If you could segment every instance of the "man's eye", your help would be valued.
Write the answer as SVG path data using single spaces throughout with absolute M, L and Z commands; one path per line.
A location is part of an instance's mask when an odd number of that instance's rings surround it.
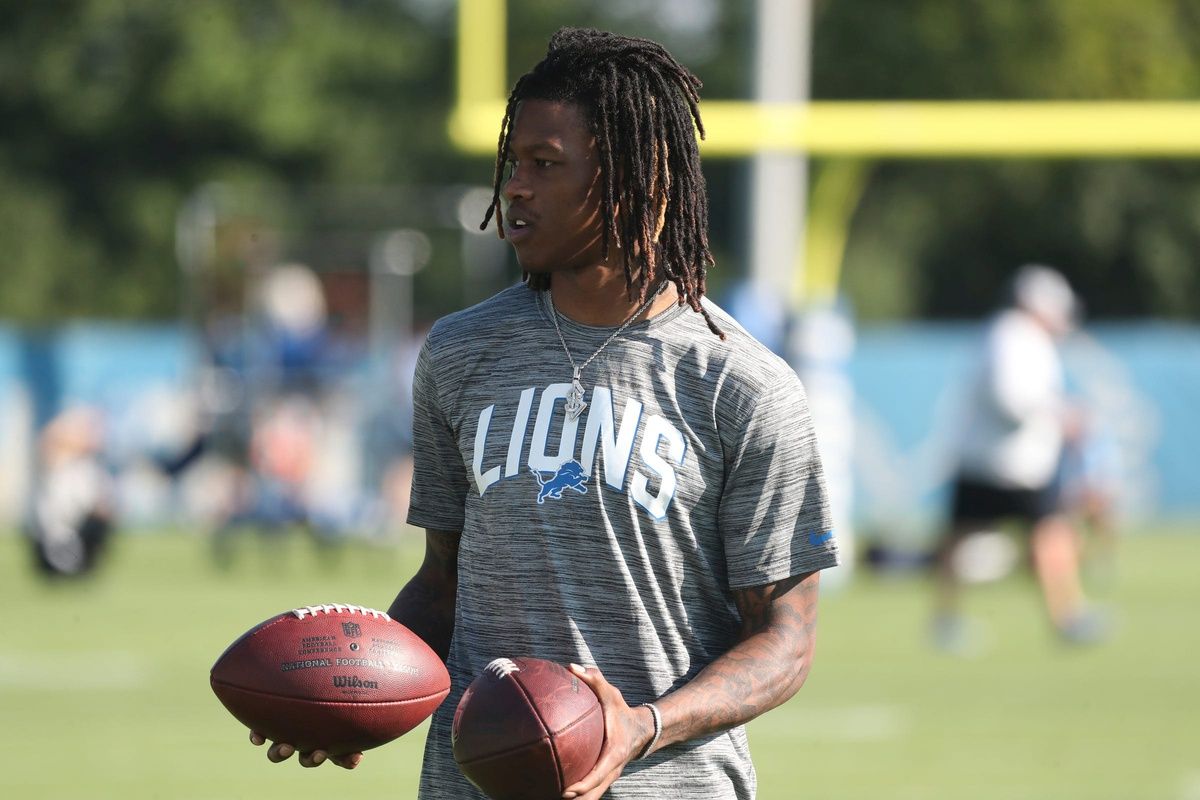
M 555 162 L 545 159 L 535 159 L 535 164 L 539 167 L 546 167 L 550 166 Z

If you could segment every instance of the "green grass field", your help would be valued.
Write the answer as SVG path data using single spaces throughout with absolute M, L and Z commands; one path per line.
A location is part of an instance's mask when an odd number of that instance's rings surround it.
M 969 610 L 987 627 L 991 644 L 986 654 L 971 660 L 942 656 L 925 647 L 927 588 L 920 581 L 863 577 L 823 599 L 817 659 L 807 685 L 793 701 L 751 724 L 761 798 L 888 798 L 1082 798 L 1200 800 L 1200 580 L 1200 535 L 1132 535 L 1123 542 L 1116 578 L 1106 595 L 1118 624 L 1112 641 L 1092 650 L 1069 650 L 1049 637 L 1029 579 L 1017 575 L 969 594 Z M 201 537 L 159 535 L 123 537 L 98 578 L 71 585 L 46 585 L 32 577 L 21 540 L 0 536 L 0 592 L 6 613 L 0 649 L 0 798 L 63 799 L 413 798 L 424 729 L 371 753 L 356 772 L 270 765 L 211 694 L 206 676 L 212 661 L 235 636 L 264 617 L 298 605 L 333 601 L 385 607 L 420 555 L 415 548 L 345 547 L 336 559 L 321 557 L 299 539 L 267 554 L 250 541 L 230 572 L 215 570 Z

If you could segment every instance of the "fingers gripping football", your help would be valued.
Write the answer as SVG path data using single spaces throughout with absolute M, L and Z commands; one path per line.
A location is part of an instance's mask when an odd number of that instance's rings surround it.
M 328 761 L 346 769 L 355 769 L 362 760 L 362 753 L 352 753 L 341 756 L 330 756 L 324 751 L 316 750 L 309 752 L 301 753 L 298 760 L 301 765 L 307 768 L 317 767 Z M 267 757 L 273 763 L 280 763 L 289 759 L 295 752 L 295 748 L 287 743 L 275 742 L 268 748 Z M 262 735 L 252 731 L 249 738 L 253 744 L 260 746 L 266 743 L 266 739 Z
M 626 702 L 620 690 L 607 681 L 597 667 L 572 664 L 569 669 L 589 686 L 600 700 L 605 724 L 605 740 L 598 760 L 591 772 L 565 790 L 563 796 L 567 800 L 598 800 L 620 776 L 628 763 L 640 755 L 653 736 L 654 726 L 652 713 L 646 707 L 631 708 Z

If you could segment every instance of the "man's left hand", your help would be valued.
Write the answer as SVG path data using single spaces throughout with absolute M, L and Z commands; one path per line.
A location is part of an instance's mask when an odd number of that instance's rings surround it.
M 608 682 L 597 667 L 571 664 L 569 669 L 592 689 L 600 701 L 605 723 L 605 740 L 596 764 L 590 772 L 579 781 L 566 788 L 562 796 L 566 800 L 599 800 L 606 790 L 619 778 L 627 764 L 641 753 L 653 737 L 654 727 L 652 712 L 643 707 L 632 708 L 626 703 L 620 690 Z

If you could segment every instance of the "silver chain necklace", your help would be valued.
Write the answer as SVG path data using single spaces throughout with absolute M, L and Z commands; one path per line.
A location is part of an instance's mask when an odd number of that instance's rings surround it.
M 555 330 L 573 368 L 572 388 L 568 394 L 565 408 L 569 420 L 574 421 L 580 416 L 587 406 L 583 399 L 585 391 L 581 381 L 581 371 L 631 324 L 649 309 L 665 286 L 664 281 L 651 295 L 646 302 L 629 317 L 581 364 L 577 365 L 561 331 L 558 319 L 559 314 L 554 306 L 550 291 L 546 292 L 549 313 Z

